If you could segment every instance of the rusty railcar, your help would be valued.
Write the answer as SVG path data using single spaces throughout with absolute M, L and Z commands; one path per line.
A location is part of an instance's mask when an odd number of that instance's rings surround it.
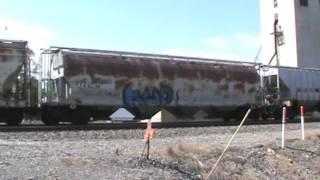
M 75 124 L 88 123 L 89 117 L 106 119 L 113 112 L 122 106 L 135 115 L 137 119 L 149 118 L 161 109 L 165 109 L 178 118 L 193 119 L 196 115 L 203 114 L 201 118 L 222 117 L 226 118 L 241 108 L 257 103 L 257 91 L 259 84 L 259 76 L 253 63 L 226 61 L 207 59 L 160 55 L 98 50 L 52 47 L 42 52 L 41 65 L 42 69 L 41 78 L 42 95 L 40 96 L 44 111 L 43 121 L 47 124 L 52 124 L 69 119 L 73 120 Z
M 26 41 L 4 40 L 0 40 L 0 121 L 5 122 L 9 125 L 19 125 L 23 118 L 23 112 L 31 106 L 30 101 L 30 89 L 28 84 L 30 81 L 30 74 L 29 67 L 30 61 L 28 56 L 29 52 Z

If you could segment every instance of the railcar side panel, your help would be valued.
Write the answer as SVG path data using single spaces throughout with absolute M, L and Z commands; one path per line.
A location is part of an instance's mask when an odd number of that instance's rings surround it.
M 0 43 L 0 107 L 25 107 L 26 103 L 25 88 L 23 83 L 24 75 L 22 72 L 26 61 L 26 42 L 22 41 L 7 41 L 1 40 Z
M 69 99 L 64 99 L 58 103 L 74 103 L 78 105 L 105 106 L 156 106 L 167 107 L 188 106 L 209 107 L 207 106 L 220 107 L 232 107 L 256 103 L 256 98 L 257 88 L 259 84 L 259 77 L 254 66 L 248 66 L 232 64 L 215 63 L 171 60 L 141 57 L 136 57 L 88 53 L 63 52 L 62 55 L 64 66 L 64 77 L 71 94 Z
M 279 76 L 281 80 L 281 84 L 280 85 L 282 91 L 281 94 L 281 99 L 282 101 L 287 100 L 293 100 L 297 101 L 302 102 L 307 105 L 311 105 L 320 102 L 320 70 L 305 69 L 295 68 L 279 68 Z

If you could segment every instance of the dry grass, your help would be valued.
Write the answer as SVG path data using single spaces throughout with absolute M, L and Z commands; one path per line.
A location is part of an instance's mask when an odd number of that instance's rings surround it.
M 216 146 L 215 145 L 211 145 L 205 144 L 201 145 L 197 144 L 198 145 L 192 144 L 180 144 L 172 146 L 171 146 L 167 148 L 166 153 L 167 156 L 177 161 L 182 164 L 189 169 L 204 177 L 210 169 L 211 164 L 206 162 L 207 158 L 204 158 L 202 161 L 201 158 L 205 157 L 209 157 L 209 159 L 216 158 L 218 157 L 222 150 Z

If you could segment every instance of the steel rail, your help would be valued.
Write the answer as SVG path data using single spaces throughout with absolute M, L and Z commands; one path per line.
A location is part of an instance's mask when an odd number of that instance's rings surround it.
M 55 126 L 47 126 L 40 124 L 28 124 L 17 126 L 10 126 L 0 125 L 0 132 L 12 132 L 43 131 L 81 131 L 104 130 L 109 130 L 132 129 L 144 129 L 147 127 L 147 123 L 143 122 L 133 122 L 127 123 L 91 123 L 87 125 L 80 125 L 62 124 Z M 163 128 L 185 128 L 198 127 L 231 126 L 235 126 L 239 125 L 239 121 L 232 121 L 228 122 L 220 121 L 209 121 L 193 122 L 188 121 L 188 122 L 152 122 L 152 128 L 160 129 Z M 245 125 L 262 125 L 277 124 L 281 124 L 281 120 L 256 121 L 248 121 L 243 124 Z M 320 122 L 316 119 L 308 119 L 305 123 L 312 122 Z M 288 124 L 296 123 L 300 123 L 297 121 L 289 121 Z

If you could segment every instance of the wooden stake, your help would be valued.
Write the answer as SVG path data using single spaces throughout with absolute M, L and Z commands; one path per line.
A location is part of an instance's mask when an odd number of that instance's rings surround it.
M 232 136 L 224 150 L 218 159 L 209 173 L 205 179 L 208 180 L 211 175 L 214 174 L 215 171 L 219 163 L 228 149 L 235 136 L 238 132 L 244 123 L 251 111 L 251 109 L 249 109 L 244 117 L 241 122 L 234 134 Z

